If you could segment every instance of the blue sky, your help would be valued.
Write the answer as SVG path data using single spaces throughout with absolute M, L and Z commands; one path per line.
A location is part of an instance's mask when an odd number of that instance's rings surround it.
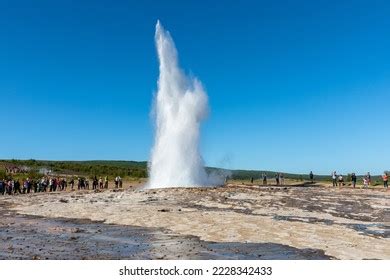
M 390 3 L 386 1 L 243 1 L 125 1 L 1 0 L 0 5 L 0 99 L 2 119 L 1 123 L 0 158 L 26 158 L 66 160 L 103 159 L 147 160 L 153 141 L 153 128 L 150 112 L 158 74 L 158 67 L 154 41 L 154 28 L 158 18 L 171 33 L 177 45 L 181 67 L 202 81 L 209 95 L 211 113 L 202 128 L 202 154 L 207 165 L 229 168 L 280 170 L 286 172 L 313 172 L 327 174 L 334 170 L 341 172 L 380 172 L 390 169 L 389 127 L 390 67 Z

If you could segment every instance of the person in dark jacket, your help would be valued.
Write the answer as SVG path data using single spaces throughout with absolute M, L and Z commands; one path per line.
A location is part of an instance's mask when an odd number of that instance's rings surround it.
M 0 180 L 0 194 L 3 195 L 5 194 L 5 183 L 1 178 Z
M 16 195 L 17 191 L 20 195 L 22 193 L 21 188 L 20 189 L 21 185 L 19 180 L 15 180 L 14 183 L 14 192 Z
M 312 171 L 310 171 L 309 177 L 312 184 L 314 181 L 314 175 Z
M 356 173 L 352 173 L 351 177 L 352 187 L 355 188 L 356 186 L 357 178 L 355 174 Z

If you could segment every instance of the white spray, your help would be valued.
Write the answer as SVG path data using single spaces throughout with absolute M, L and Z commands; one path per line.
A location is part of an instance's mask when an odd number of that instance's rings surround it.
M 160 65 L 159 70 L 158 91 L 156 97 L 154 106 L 155 114 L 155 142 L 153 147 L 149 164 L 149 181 L 147 185 L 148 188 L 183 187 L 206 186 L 217 184 L 216 180 L 210 178 L 205 171 L 203 161 L 199 151 L 200 125 L 202 120 L 206 118 L 208 111 L 208 98 L 200 82 L 194 78 L 188 78 L 179 67 L 177 53 L 173 40 L 168 31 L 165 31 L 159 22 L 157 22 L 155 36 L 156 46 Z

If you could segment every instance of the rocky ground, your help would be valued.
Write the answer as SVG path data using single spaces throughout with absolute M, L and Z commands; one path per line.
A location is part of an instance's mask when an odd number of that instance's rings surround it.
M 133 188 L 121 191 L 55 193 L 0 197 L 0 259 L 205 259 L 390 259 L 390 192 L 345 188 L 330 188 L 317 185 L 271 187 L 262 186 L 229 185 L 217 188 L 192 188 L 144 190 Z

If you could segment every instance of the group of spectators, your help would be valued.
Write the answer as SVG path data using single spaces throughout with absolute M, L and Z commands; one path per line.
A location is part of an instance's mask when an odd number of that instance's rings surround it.
M 342 174 L 338 174 L 335 170 L 331 175 L 332 179 L 332 183 L 333 187 L 337 187 L 338 186 L 340 187 L 345 185 L 345 180 Z M 363 186 L 364 188 L 368 188 L 372 184 L 371 177 L 370 173 L 368 172 L 362 179 Z M 284 177 L 283 173 L 275 173 L 274 177 L 276 185 L 284 185 Z M 355 173 L 352 173 L 349 177 L 349 181 L 350 181 L 353 188 L 355 188 L 357 184 L 357 177 Z M 389 177 L 387 172 L 384 172 L 382 176 L 383 184 L 385 189 L 388 189 L 388 177 Z M 267 185 L 268 183 L 268 177 L 266 173 L 262 173 L 261 177 L 262 179 L 263 185 Z M 312 183 L 314 182 L 314 175 L 312 171 L 309 174 L 309 178 Z M 254 180 L 254 179 L 252 176 L 251 181 L 252 185 Z
M 6 180 L 0 179 L 0 195 L 24 194 L 33 192 L 35 193 L 44 192 L 67 191 L 68 184 L 73 191 L 76 184 L 78 190 L 89 190 L 90 186 L 89 179 L 81 177 L 76 179 L 70 178 L 71 179 L 56 177 L 44 177 L 40 179 L 36 180 L 27 178 L 21 182 L 19 179 L 14 180 L 12 179 Z M 92 180 L 92 190 L 103 189 L 108 189 L 108 177 L 99 177 L 95 176 Z M 331 175 L 333 187 L 340 187 L 345 185 L 345 181 L 343 175 L 334 171 Z M 284 185 L 284 173 L 275 173 L 274 177 L 276 185 Z M 363 187 L 366 188 L 370 187 L 372 183 L 369 171 L 362 179 Z M 123 183 L 121 177 L 117 176 L 114 180 L 115 188 L 122 188 Z M 388 173 L 384 172 L 382 177 L 384 189 L 388 189 Z M 357 177 L 355 173 L 352 173 L 349 178 L 351 182 L 352 187 L 355 188 L 357 183 Z M 263 185 L 268 185 L 268 178 L 266 173 L 262 173 L 262 179 Z M 309 177 L 312 183 L 314 181 L 314 176 L 313 172 L 310 172 Z M 254 178 L 251 178 L 251 183 L 253 183 Z
M 341 186 L 345 186 L 344 178 L 342 174 L 338 174 L 335 170 L 331 175 L 332 179 L 332 183 L 333 187 Z M 372 179 L 369 171 L 367 173 L 362 179 L 363 187 L 366 188 L 370 187 L 372 183 Z M 385 189 L 388 189 L 388 173 L 384 172 L 382 176 L 383 185 Z M 352 187 L 355 188 L 357 183 L 357 177 L 355 173 L 350 174 L 350 179 Z
M 282 173 L 275 173 L 274 177 L 276 185 L 284 185 L 284 174 Z M 268 184 L 268 177 L 266 173 L 262 173 L 261 177 L 262 177 L 263 186 Z M 251 183 L 253 183 L 253 178 L 251 178 Z
M 284 185 L 284 174 L 282 173 L 275 173 L 274 177 L 276 185 Z M 266 173 L 262 173 L 261 177 L 262 179 L 263 185 L 267 185 L 268 183 L 268 177 Z M 251 176 L 251 182 L 253 185 L 254 180 L 253 176 L 252 178 Z
M 89 190 L 90 186 L 89 179 L 81 177 L 76 179 L 72 178 L 68 180 L 67 178 L 53 177 L 44 177 L 36 180 L 28 178 L 24 180 L 14 179 L 10 179 L 6 180 L 0 179 L 0 195 L 5 195 L 20 194 L 44 192 L 66 191 L 69 184 L 70 189 L 73 191 L 76 185 L 78 190 Z M 108 176 L 104 178 L 95 176 L 92 180 L 92 190 L 101 189 L 108 189 Z M 118 175 L 114 180 L 115 188 L 122 188 L 122 178 Z

